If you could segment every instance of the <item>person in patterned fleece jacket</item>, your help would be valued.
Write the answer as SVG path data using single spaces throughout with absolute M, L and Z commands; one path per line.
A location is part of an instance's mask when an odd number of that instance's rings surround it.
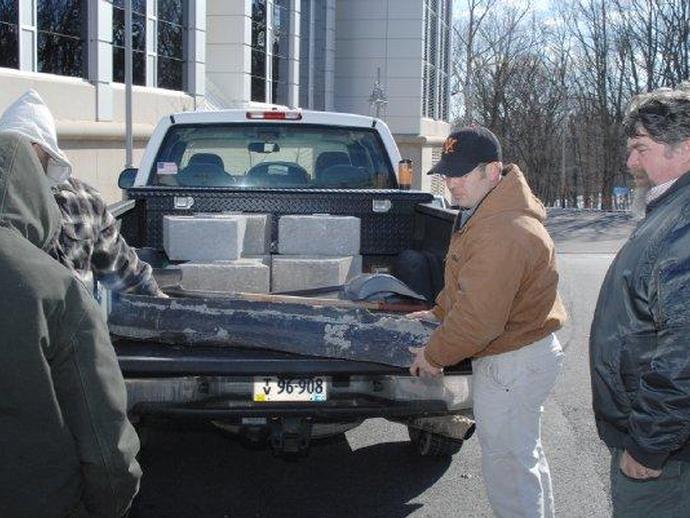
M 86 286 L 93 289 L 96 280 L 112 290 L 132 293 L 165 297 L 154 279 L 150 265 L 140 259 L 119 233 L 116 220 L 108 210 L 105 202 L 98 191 L 85 183 L 71 176 L 72 166 L 58 145 L 54 118 L 47 106 L 36 91 L 31 89 L 10 105 L 0 118 L 0 130 L 18 133 L 30 139 L 43 165 L 52 186 L 52 190 L 62 215 L 62 228 L 50 251 L 51 255 L 73 272 Z

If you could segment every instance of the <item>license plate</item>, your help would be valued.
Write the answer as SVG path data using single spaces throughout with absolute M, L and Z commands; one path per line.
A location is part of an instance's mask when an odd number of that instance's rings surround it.
M 315 402 L 326 401 L 328 396 L 328 391 L 327 378 L 318 376 L 310 377 L 300 377 L 296 378 L 264 376 L 265 377 L 255 377 L 253 385 L 253 400 L 256 402 L 285 402 L 300 401 Z

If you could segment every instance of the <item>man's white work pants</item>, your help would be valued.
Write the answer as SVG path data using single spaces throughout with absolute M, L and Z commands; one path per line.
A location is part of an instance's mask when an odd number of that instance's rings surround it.
M 550 518 L 554 516 L 554 509 L 551 480 L 547 461 L 541 443 L 541 418 L 544 401 L 554 385 L 562 365 L 563 351 L 554 333 L 546 338 L 517 350 L 501 354 L 473 359 L 473 376 L 474 410 L 477 434 L 482 452 L 482 466 L 488 498 L 495 515 L 500 518 L 524 517 L 529 518 L 545 517 Z

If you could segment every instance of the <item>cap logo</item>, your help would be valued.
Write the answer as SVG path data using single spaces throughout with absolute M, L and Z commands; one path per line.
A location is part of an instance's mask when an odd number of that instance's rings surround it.
M 455 147 L 457 143 L 457 138 L 453 137 L 448 137 L 445 141 L 443 146 L 443 150 L 444 154 L 451 153 L 455 152 Z

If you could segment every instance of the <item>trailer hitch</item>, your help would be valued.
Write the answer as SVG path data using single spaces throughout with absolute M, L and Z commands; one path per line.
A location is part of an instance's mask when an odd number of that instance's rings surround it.
M 286 454 L 291 455 L 306 455 L 309 449 L 311 440 L 312 424 L 311 419 L 299 417 L 285 417 L 276 419 L 271 422 L 270 442 L 272 449 L 276 455 Z

